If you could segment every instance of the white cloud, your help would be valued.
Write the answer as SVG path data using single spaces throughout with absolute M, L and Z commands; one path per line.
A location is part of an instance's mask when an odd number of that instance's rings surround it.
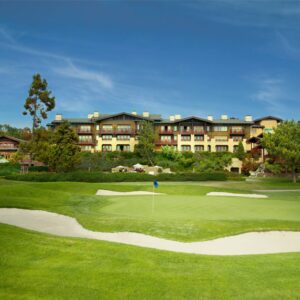
M 91 82 L 95 82 L 100 84 L 102 87 L 110 89 L 113 88 L 113 82 L 110 77 L 110 76 L 101 72 L 97 72 L 80 68 L 70 61 L 69 61 L 68 65 L 63 67 L 57 67 L 53 68 L 53 71 L 63 76 L 71 78 L 74 78 Z

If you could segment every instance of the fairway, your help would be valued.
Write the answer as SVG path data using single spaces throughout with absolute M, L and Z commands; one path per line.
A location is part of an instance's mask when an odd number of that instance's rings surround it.
M 215 257 L 187 254 L 180 254 L 131 246 L 114 244 L 107 242 L 58 237 L 25 230 L 2 224 L 0 228 L 1 249 L 0 268 L 0 297 L 7 299 L 71 299 L 112 299 L 254 299 L 296 299 L 300 293 L 299 286 L 300 274 L 299 253 L 243 256 L 245 257 Z M 249 183 L 245 182 L 161 183 L 157 191 L 166 195 L 154 195 L 154 210 L 152 211 L 153 196 L 96 196 L 96 190 L 101 189 L 117 191 L 152 191 L 152 183 L 129 183 L 115 184 L 54 182 L 48 183 L 16 182 L 0 180 L 0 207 L 11 207 L 49 211 L 74 217 L 84 227 L 91 230 L 106 232 L 129 231 L 147 234 L 179 241 L 199 241 L 234 235 L 245 232 L 277 230 L 300 231 L 300 195 L 298 191 L 278 192 L 260 192 L 256 190 L 291 189 L 299 188 L 299 184 L 293 185 L 287 182 L 266 181 Z M 209 192 L 225 192 L 266 194 L 269 198 L 261 199 L 232 197 L 221 197 L 205 196 Z

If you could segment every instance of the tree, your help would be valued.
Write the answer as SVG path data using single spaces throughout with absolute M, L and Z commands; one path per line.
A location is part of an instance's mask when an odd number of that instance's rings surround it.
M 25 111 L 22 113 L 25 115 L 29 114 L 32 118 L 33 123 L 32 124 L 32 133 L 34 137 L 34 131 L 40 126 L 42 119 L 47 119 L 47 113 L 52 110 L 55 106 L 55 97 L 51 97 L 51 91 L 48 90 L 48 84 L 46 80 L 41 78 L 40 74 L 34 74 L 33 77 L 33 81 L 30 87 L 27 98 L 24 105 Z
M 24 157 L 29 154 L 31 159 L 41 162 L 42 162 L 47 165 L 49 164 L 51 150 L 52 144 L 52 138 L 53 134 L 52 131 L 47 130 L 44 128 L 38 128 L 35 130 L 35 134 L 34 136 L 30 141 L 21 143 L 20 146 L 19 151 Z
M 0 124 L 0 135 L 5 135 L 10 136 L 21 139 L 28 140 L 31 138 L 31 133 L 30 129 L 26 127 L 24 128 L 18 128 L 11 126 L 7 124 Z
M 300 167 L 300 124 L 294 121 L 287 121 L 280 124 L 274 131 L 274 133 L 269 133 L 265 134 L 262 140 L 262 144 L 265 148 L 269 154 L 280 159 L 284 161 L 286 165 L 293 175 L 293 182 L 296 183 L 297 179 L 297 171 Z
M 226 167 L 231 163 L 232 159 L 232 153 L 226 152 L 196 152 L 195 155 L 195 160 L 194 167 L 197 172 L 206 172 L 223 171 L 225 167 Z
M 240 141 L 238 145 L 237 149 L 235 153 L 235 157 L 236 157 L 241 160 L 244 160 L 245 156 L 246 158 L 246 153 L 244 149 L 243 143 Z
M 148 121 L 142 121 L 140 125 L 139 142 L 137 146 L 135 148 L 136 153 L 140 155 L 142 157 L 146 158 L 149 164 L 151 165 L 155 164 L 153 163 L 154 157 L 154 129 L 152 123 Z
M 77 145 L 78 141 L 78 137 L 74 130 L 70 126 L 70 125 L 67 121 L 63 121 L 57 128 L 53 134 L 53 144 L 51 148 L 50 156 L 49 161 L 49 167 L 54 170 L 60 172 L 66 172 L 74 169 L 75 165 L 79 163 L 80 159 L 79 155 L 80 151 L 80 147 Z

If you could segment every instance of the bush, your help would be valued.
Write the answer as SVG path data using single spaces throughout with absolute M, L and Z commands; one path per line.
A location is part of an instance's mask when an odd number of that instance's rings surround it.
M 12 174 L 5 177 L 6 179 L 13 180 L 25 181 L 48 182 L 60 181 L 81 182 L 132 182 L 153 181 L 155 178 L 159 181 L 206 181 L 210 180 L 219 181 L 223 181 L 227 180 L 227 176 L 224 172 L 204 173 L 189 173 L 167 174 L 161 174 L 154 176 L 148 174 L 140 173 L 113 173 L 91 172 L 72 172 L 68 173 L 45 173 L 35 174 L 31 173 L 23 175 L 14 175 Z
M 49 167 L 47 166 L 31 166 L 27 169 L 31 172 L 47 172 L 49 171 Z
M 0 164 L 0 176 L 4 176 L 12 174 L 19 173 L 20 171 L 20 166 L 19 164 L 7 163 L 2 163 L 4 164 Z

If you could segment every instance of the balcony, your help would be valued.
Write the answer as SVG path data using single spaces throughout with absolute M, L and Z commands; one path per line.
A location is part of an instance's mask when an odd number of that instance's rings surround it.
M 165 140 L 163 141 L 156 141 L 155 144 L 158 145 L 177 145 L 177 141 L 173 140 Z
M 170 134 L 174 134 L 174 130 L 172 129 L 169 130 L 161 129 L 159 131 L 160 134 L 166 134 L 166 135 Z
M 86 135 L 93 134 L 93 131 L 91 130 L 82 129 L 78 128 L 77 130 L 77 134 L 82 134 Z
M 230 129 L 230 134 L 233 135 L 244 135 L 245 133 L 243 129 Z
M 110 129 L 101 129 L 97 130 L 97 133 L 100 134 L 114 134 L 114 130 L 112 128 Z
M 117 134 L 132 134 L 133 132 L 134 131 L 130 128 L 131 129 L 116 129 L 115 132 Z
M 18 150 L 17 146 L 16 146 L 12 144 L 0 144 L 0 151 L 10 150 L 11 151 L 16 151 Z
M 193 133 L 196 135 L 204 135 L 205 134 L 205 130 L 201 129 L 203 130 L 195 129 L 194 128 Z
M 190 135 L 188 134 L 192 134 L 195 132 L 191 129 L 187 130 L 180 130 L 180 134 L 185 134 Z
M 96 144 L 94 140 L 88 140 L 86 141 L 79 141 L 78 144 L 81 145 L 95 145 Z

